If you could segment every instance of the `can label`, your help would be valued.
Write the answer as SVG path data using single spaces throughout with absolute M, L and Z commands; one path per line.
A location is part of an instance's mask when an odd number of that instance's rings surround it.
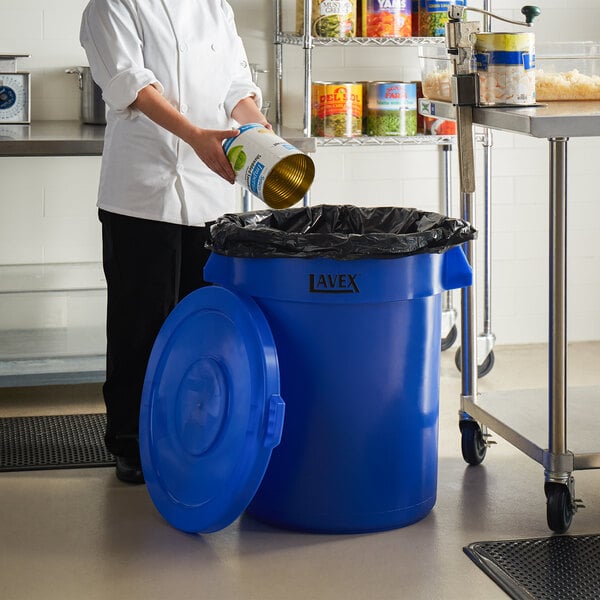
M 359 83 L 336 83 L 314 82 L 312 86 L 312 131 L 314 135 L 321 137 L 353 137 L 362 135 L 363 93 L 363 86 Z
M 415 83 L 386 82 L 373 82 L 368 85 L 367 114 L 367 134 L 373 136 L 412 136 L 417 134 L 417 87 Z
M 356 0 L 312 0 L 312 10 L 311 17 L 312 35 L 320 37 L 352 37 L 356 35 Z M 297 0 L 296 5 L 296 27 L 297 33 L 301 35 L 303 33 L 304 11 L 304 0 Z
M 363 14 L 362 13 L 363 25 L 363 35 L 369 37 L 410 37 L 412 34 L 412 0 L 362 0 Z
M 283 159 L 296 154 L 302 154 L 297 148 L 260 124 L 252 123 L 239 127 L 239 134 L 235 137 L 226 139 L 223 145 L 225 153 L 235 172 L 235 181 L 260 199 L 264 200 L 263 189 L 266 180 L 272 172 L 277 170 L 277 166 Z
M 420 0 L 419 5 L 419 25 L 418 29 L 420 37 L 441 37 L 445 36 L 445 26 L 448 21 L 448 11 L 451 5 L 466 6 L 466 0 Z
M 477 40 L 475 46 L 475 55 L 480 84 L 480 103 L 488 105 L 499 104 L 535 104 L 535 60 L 534 35 L 529 33 L 486 33 L 477 35 Z

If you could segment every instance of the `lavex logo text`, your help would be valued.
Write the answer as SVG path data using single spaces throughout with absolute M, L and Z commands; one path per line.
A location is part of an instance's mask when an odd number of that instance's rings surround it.
M 309 274 L 309 292 L 314 293 L 361 293 L 357 283 L 357 274 L 351 274 Z

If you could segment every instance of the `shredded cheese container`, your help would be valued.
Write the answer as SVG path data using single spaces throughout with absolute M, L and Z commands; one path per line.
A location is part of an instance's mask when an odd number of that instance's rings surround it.
M 600 100 L 600 43 L 594 42 L 555 42 L 536 45 L 536 100 L 541 102 L 554 101 Z
M 484 105 L 495 105 L 499 104 L 518 105 L 534 104 L 536 100 L 535 77 L 535 62 L 534 33 L 479 33 L 476 37 L 475 49 L 480 91 L 480 103 Z
M 239 128 L 240 133 L 235 137 L 226 139 L 223 144 L 224 151 L 235 172 L 236 182 L 274 209 L 288 208 L 303 198 L 313 182 L 315 169 L 312 159 L 291 144 L 260 124 L 252 123 L 244 125 Z

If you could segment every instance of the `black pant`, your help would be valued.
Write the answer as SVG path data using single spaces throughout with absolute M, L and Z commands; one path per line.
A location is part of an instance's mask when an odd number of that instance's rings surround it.
M 108 450 L 116 456 L 138 456 L 138 426 L 141 396 L 146 367 L 155 338 L 165 319 L 180 299 L 192 291 L 207 284 L 203 278 L 203 267 L 210 253 L 204 246 L 208 236 L 208 228 L 178 225 L 120 215 L 100 210 L 99 217 L 102 224 L 103 250 L 103 262 L 108 292 L 107 319 L 107 353 L 106 376 L 103 391 L 107 412 L 107 427 L 105 442 Z

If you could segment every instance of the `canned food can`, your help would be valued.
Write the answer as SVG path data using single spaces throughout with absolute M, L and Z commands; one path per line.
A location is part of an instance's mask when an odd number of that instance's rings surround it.
M 362 135 L 363 97 L 363 87 L 362 83 L 334 82 L 313 82 L 312 87 L 312 133 L 319 137 L 354 137 Z
M 369 82 L 368 87 L 367 114 L 367 134 L 371 136 L 413 136 L 417 134 L 417 91 L 415 83 L 387 82 Z
M 536 99 L 535 92 L 535 64 L 534 33 L 481 33 L 476 36 L 475 50 L 480 92 L 480 103 L 486 105 L 506 104 L 513 105 L 534 104 Z
M 314 163 L 311 158 L 261 124 L 252 123 L 241 126 L 237 136 L 225 140 L 223 144 L 224 151 L 235 172 L 235 181 L 271 207 L 275 209 L 288 208 L 303 198 L 313 182 L 315 171 Z
M 419 0 L 419 24 L 418 29 L 420 37 L 441 37 L 445 36 L 445 27 L 448 20 L 448 11 L 451 5 L 466 6 L 466 0 Z
M 362 0 L 362 34 L 367 37 L 411 37 L 412 33 L 412 0 Z
M 424 133 L 430 135 L 456 135 L 456 121 L 434 117 L 424 117 Z
M 356 37 L 357 11 L 357 0 L 312 0 L 311 23 L 312 30 L 311 35 L 319 37 Z M 299 35 L 304 33 L 304 0 L 296 0 L 296 30 Z

